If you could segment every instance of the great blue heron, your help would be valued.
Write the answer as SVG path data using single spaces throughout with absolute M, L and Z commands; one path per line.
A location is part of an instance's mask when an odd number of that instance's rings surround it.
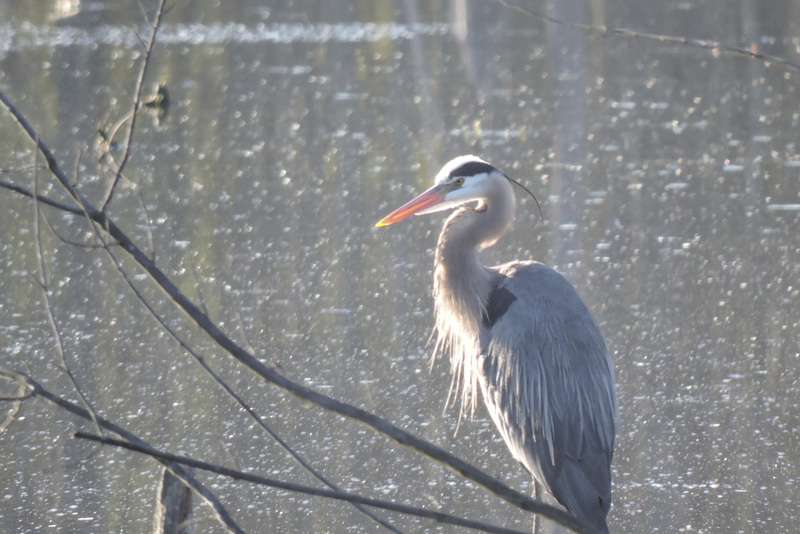
M 479 384 L 487 409 L 512 454 L 534 478 L 534 496 L 544 490 L 586 525 L 608 533 L 606 519 L 611 503 L 611 471 L 617 411 L 613 366 L 599 327 L 572 285 L 558 272 L 540 263 L 517 261 L 489 268 L 478 262 L 477 251 L 494 244 L 514 222 L 515 201 L 510 179 L 495 167 L 474 156 L 460 156 L 447 163 L 436 176 L 434 186 L 379 221 L 377 227 L 392 224 L 414 214 L 426 214 L 453 208 L 460 208 L 446 219 L 436 250 L 434 279 L 436 352 L 449 353 L 453 378 L 451 389 L 461 393 L 462 415 L 476 409 L 476 391 Z

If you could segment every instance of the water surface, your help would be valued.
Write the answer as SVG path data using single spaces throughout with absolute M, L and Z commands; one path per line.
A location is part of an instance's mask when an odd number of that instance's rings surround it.
M 433 214 L 380 230 L 372 227 L 384 214 L 429 186 L 440 165 L 459 153 L 477 153 L 527 185 L 542 203 L 543 218 L 521 194 L 515 230 L 483 255 L 487 264 L 532 257 L 556 267 L 575 284 L 605 331 L 615 361 L 621 411 L 609 523 L 613 532 L 791 532 L 800 528 L 798 297 L 799 234 L 798 71 L 691 47 L 588 33 L 545 23 L 492 2 L 409 2 L 292 2 L 266 8 L 255 2 L 175 5 L 165 18 L 146 86 L 165 82 L 173 105 L 165 118 L 141 114 L 124 183 L 109 213 L 224 330 L 291 379 L 380 415 L 462 457 L 526 493 L 531 481 L 511 458 L 483 409 L 459 426 L 456 408 L 444 409 L 449 385 L 447 362 L 430 363 L 432 250 L 443 218 Z M 137 303 L 106 255 L 78 248 L 43 229 L 53 301 L 71 367 L 98 412 L 164 449 L 282 479 L 316 483 L 243 413 Z M 148 27 L 138 6 L 66 1 L 35 9 L 26 3 L 0 2 L 0 87 L 25 114 L 92 202 L 100 202 L 111 178 L 95 152 L 97 133 L 127 113 Z M 9 531 L 150 532 L 158 473 L 155 463 L 131 454 L 74 442 L 69 436 L 84 425 L 41 401 L 28 401 L 0 438 L 0 526 Z M 524 514 L 363 426 L 309 407 L 262 383 L 222 354 L 125 259 L 122 265 L 164 316 L 282 436 L 330 479 L 354 491 L 528 530 L 531 520 Z M 608 2 L 591 11 L 583 3 L 560 1 L 536 7 L 563 19 L 723 42 L 797 60 L 800 15 L 790 2 L 645 2 L 635 12 L 622 2 Z M 60 366 L 42 302 L 30 203 L 3 189 L 0 200 L 0 365 L 27 373 L 66 398 L 76 398 Z M 373 532 L 377 525 L 350 506 L 201 476 L 247 532 Z M 34 154 L 6 113 L 0 114 L 0 178 L 32 187 Z M 67 240 L 91 242 L 87 227 L 73 217 L 45 209 L 49 223 Z M 402 531 L 452 531 L 433 523 L 382 513 Z M 200 504 L 198 531 L 220 530 Z M 65 195 L 41 172 L 40 188 L 59 199 Z

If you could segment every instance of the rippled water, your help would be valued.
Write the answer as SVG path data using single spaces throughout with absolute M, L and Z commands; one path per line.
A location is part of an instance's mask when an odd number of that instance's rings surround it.
M 520 194 L 516 228 L 483 256 L 488 264 L 531 257 L 555 266 L 573 281 L 598 319 L 615 359 L 621 414 L 614 468 L 612 532 L 791 532 L 800 528 L 798 293 L 800 206 L 797 71 L 691 47 L 597 35 L 545 23 L 493 2 L 448 2 L 298 2 L 265 8 L 257 3 L 177 5 L 167 14 L 154 52 L 146 93 L 158 82 L 167 86 L 172 107 L 164 118 L 142 113 L 122 188 L 111 206 L 111 215 L 222 329 L 293 380 L 381 415 L 464 458 L 526 493 L 532 486 L 499 439 L 485 411 L 458 425 L 457 409 L 444 409 L 450 380 L 446 361 L 430 365 L 432 251 L 443 218 L 432 214 L 379 230 L 372 226 L 387 212 L 429 186 L 439 166 L 456 154 L 478 153 L 529 187 L 541 202 L 543 215 Z M 107 255 L 60 240 L 91 242 L 92 234 L 76 218 L 47 209 L 42 235 L 53 303 L 71 368 L 98 412 L 161 448 L 269 476 L 311 484 L 313 480 L 237 407 L 137 303 Z M 36 9 L 26 3 L 0 2 L 0 87 L 29 119 L 91 201 L 101 202 L 112 175 L 98 158 L 95 140 L 128 112 L 146 26 L 138 5 L 63 2 Z M 83 424 L 42 401 L 25 401 L 0 438 L 0 526 L 9 531 L 150 531 L 159 469 L 140 456 L 77 442 L 69 436 Z M 328 415 L 259 382 L 217 349 L 125 259 L 124 269 L 159 311 L 279 434 L 328 477 L 353 491 L 529 530 L 531 518 L 359 424 Z M 796 60 L 798 14 L 791 3 L 641 2 L 636 10 L 610 2 L 591 12 L 580 2 L 551 2 L 541 8 L 562 19 L 719 41 Z M 0 366 L 26 372 L 57 393 L 76 400 L 56 354 L 39 287 L 32 206 L 16 194 L 0 188 Z M 372 532 L 377 525 L 350 506 L 201 476 L 247 532 Z M 0 179 L 32 187 L 34 155 L 6 112 L 0 113 Z M 402 531 L 452 530 L 429 522 L 382 513 Z M 197 504 L 198 531 L 218 531 L 207 509 Z M 65 197 L 41 171 L 40 188 L 59 199 Z

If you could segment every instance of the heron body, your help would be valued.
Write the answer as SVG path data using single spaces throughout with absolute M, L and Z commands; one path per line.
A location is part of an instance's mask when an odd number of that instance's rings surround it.
M 509 178 L 490 164 L 474 156 L 461 156 L 447 163 L 438 174 L 433 187 L 380 221 L 379 226 L 389 225 L 408 216 L 459 208 L 446 219 L 436 250 L 434 278 L 436 353 L 449 354 L 453 379 L 451 392 L 461 393 L 462 413 L 475 411 L 479 388 L 491 417 L 512 454 L 533 477 L 536 485 L 551 495 L 582 522 L 600 532 L 608 532 L 606 521 L 611 502 L 611 474 L 617 405 L 612 362 L 597 323 L 569 281 L 554 270 L 538 262 L 513 262 L 489 268 L 479 263 L 478 251 L 494 244 L 513 224 L 516 204 Z

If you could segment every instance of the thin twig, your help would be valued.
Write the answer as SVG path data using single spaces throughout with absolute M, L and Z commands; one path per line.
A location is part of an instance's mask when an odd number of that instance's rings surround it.
M 362 409 L 330 397 L 286 378 L 275 369 L 267 366 L 221 331 L 158 267 L 105 213 L 95 208 L 67 179 L 48 146 L 39 140 L 34 129 L 1 90 L 0 101 L 10 112 L 43 154 L 50 170 L 70 194 L 85 210 L 88 216 L 107 230 L 109 234 L 147 273 L 150 277 L 170 298 L 181 309 L 222 348 L 257 376 L 300 398 L 343 416 L 358 420 L 399 443 L 446 466 L 518 508 L 539 514 L 577 532 L 592 532 L 589 528 L 581 524 L 574 516 L 559 508 L 540 502 L 513 489 L 456 456 L 398 427 L 387 420 Z
M 318 488 L 252 474 L 197 460 L 186 456 L 167 453 L 156 449 L 102 436 L 96 436 L 82 432 L 75 432 L 74 437 L 123 448 L 167 461 L 210 472 L 231 478 L 283 490 L 355 503 L 434 520 L 441 523 L 464 527 L 485 532 L 501 534 L 524 534 L 523 531 L 509 529 L 444 513 L 367 497 L 344 491 Z
M 126 283 L 135 296 L 148 312 L 171 337 L 198 362 L 201 366 L 237 403 L 303 467 L 314 476 L 334 490 L 339 490 L 339 488 L 313 467 L 278 435 L 207 363 L 203 357 L 198 354 L 172 329 L 133 283 L 117 257 L 111 250 L 110 244 L 106 241 L 88 212 L 84 210 L 80 213 L 90 222 L 96 238 L 115 266 L 118 273 Z M 400 534 L 398 529 L 358 503 L 353 505 L 360 511 L 390 531 Z M 199 283 L 197 275 L 193 268 L 195 279 Z M 204 314 L 208 315 L 208 311 L 203 307 Z M 38 199 L 37 194 L 33 197 Z
M 74 215 L 83 216 L 84 211 L 79 208 L 50 198 L 41 194 L 35 195 L 33 192 L 26 188 L 17 184 L 0 180 L 0 187 L 17 193 L 29 198 L 34 199 L 40 203 L 45 204 L 63 211 Z
M 101 135 L 105 153 L 115 164 L 116 162 L 111 154 L 111 146 L 119 131 L 125 123 L 129 122 L 133 115 L 134 114 L 129 111 L 110 128 L 107 133 L 102 127 L 97 133 Z
M 61 235 L 54 225 L 50 221 L 45 212 L 39 208 L 38 204 L 46 197 L 38 193 L 38 175 L 35 174 L 35 193 L 31 197 L 37 206 L 37 215 L 41 215 L 49 230 L 62 242 L 70 245 L 82 250 L 92 250 L 97 248 L 97 245 L 82 243 L 69 239 Z M 79 149 L 78 155 L 73 173 L 77 185 L 79 178 L 80 161 L 83 153 L 83 149 Z M 37 231 L 37 236 L 39 235 L 38 224 L 36 220 Z M 33 165 L 34 173 L 36 173 L 36 165 Z M 38 160 L 38 153 L 37 151 L 35 159 Z
M 0 168 L 0 174 L 23 173 L 25 173 L 32 170 L 32 166 L 24 166 L 17 168 Z M 43 165 L 41 168 L 45 168 Z
M 193 258 L 189 257 L 188 261 L 190 262 L 192 275 L 194 279 L 195 283 L 195 287 L 197 292 L 197 298 L 203 313 L 210 317 L 210 313 L 206 305 L 201 281 L 200 281 L 195 264 Z
M 198 480 L 179 464 L 156 458 L 159 462 L 167 467 L 187 485 L 197 496 L 211 507 L 218 521 L 228 532 L 237 533 L 244 533 L 215 495 L 201 484 Z M 25 386 L 29 390 L 37 397 L 43 399 L 57 407 L 84 419 L 91 420 L 91 415 L 86 409 L 51 392 L 27 375 L 0 368 L 0 376 Z M 149 447 L 148 443 L 129 431 L 102 417 L 98 417 L 98 421 L 101 427 L 137 445 Z
M 35 392 L 25 384 L 17 383 L 18 391 L 17 395 L 13 396 L 0 396 L 0 401 L 13 402 L 13 407 L 8 411 L 2 422 L 0 422 L 0 434 L 4 433 L 16 418 L 23 401 L 34 396 Z
M 610 28 L 604 25 L 595 25 L 565 21 L 549 16 L 510 2 L 506 0 L 494 0 L 508 8 L 545 21 L 557 25 L 573 29 L 600 34 L 606 36 L 616 36 L 648 40 L 657 42 L 711 50 L 717 53 L 725 53 L 762 61 L 783 66 L 795 70 L 800 70 L 800 63 L 781 57 L 762 53 L 753 48 L 743 48 L 714 41 L 644 32 L 622 28 Z
M 111 187 L 106 195 L 105 200 L 100 211 L 105 213 L 109 204 L 112 200 L 116 189 L 121 178 L 125 167 L 130 157 L 132 148 L 132 143 L 135 129 L 137 113 L 140 107 L 143 89 L 147 71 L 150 61 L 151 53 L 155 43 L 158 30 L 165 10 L 166 0 L 161 0 L 153 23 L 150 38 L 148 42 L 137 82 L 136 81 L 135 93 L 125 145 L 125 150 L 121 161 L 118 168 Z
M 90 244 L 78 242 L 67 238 L 61 235 L 59 232 L 50 221 L 46 214 L 42 213 L 42 217 L 48 228 L 61 242 L 72 246 L 81 250 L 91 251 L 100 247 L 95 244 Z
M 137 191 L 140 204 L 145 221 L 147 244 L 149 246 L 151 253 L 151 259 L 156 262 L 156 252 L 155 241 L 153 235 L 153 229 L 152 220 L 144 198 L 141 182 L 141 177 L 139 177 L 137 185 Z
M 0 401 L 7 402 L 20 402 L 28 399 L 34 396 L 34 394 L 31 390 L 26 393 L 22 392 L 15 396 L 0 396 Z
M 38 201 L 34 200 L 34 212 L 33 223 L 36 242 L 36 252 L 38 263 L 40 279 L 38 281 L 42 290 L 44 306 L 49 324 L 53 332 L 56 343 L 56 349 L 60 359 L 62 367 L 70 380 L 84 407 L 91 416 L 92 421 L 98 432 L 102 434 L 102 430 L 98 422 L 96 411 L 82 390 L 71 369 L 69 362 L 67 361 L 62 332 L 57 320 L 50 294 L 50 281 L 47 273 L 41 231 L 41 210 Z M 36 151 L 34 159 L 34 199 L 38 199 L 38 186 L 39 182 L 37 162 L 39 153 Z
M 237 319 L 242 336 L 243 343 L 246 349 L 252 353 L 256 353 L 257 352 L 254 346 L 249 339 L 247 334 L 247 330 L 245 326 L 244 321 L 240 310 L 237 306 L 236 311 Z

